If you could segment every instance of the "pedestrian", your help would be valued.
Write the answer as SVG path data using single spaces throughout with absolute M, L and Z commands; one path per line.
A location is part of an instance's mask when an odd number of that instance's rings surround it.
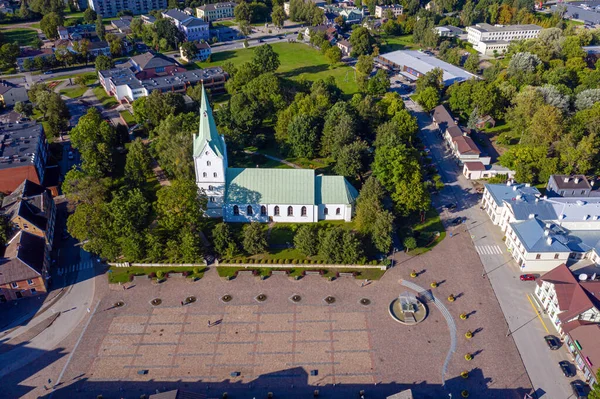
M 361 287 L 364 287 L 364 282 L 365 281 L 361 282 Z
M 185 306 L 184 305 L 183 301 L 179 302 L 181 303 L 181 306 Z
M 126 286 L 125 285 L 122 286 L 124 291 L 125 289 L 126 291 Z
M 91 312 L 91 311 L 89 307 L 87 309 L 88 314 L 89 313 Z
M 211 323 L 209 319 L 208 321 L 208 327 L 212 326 L 211 325 Z

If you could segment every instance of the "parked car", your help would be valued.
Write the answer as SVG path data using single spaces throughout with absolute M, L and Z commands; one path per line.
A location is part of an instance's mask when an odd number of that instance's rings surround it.
M 54 72 L 50 70 L 45 72 L 44 71 L 44 75 L 49 75 L 53 73 Z
M 558 338 L 554 336 L 550 335 L 548 335 L 544 337 L 544 338 L 548 346 L 551 350 L 556 350 L 560 348 L 560 342 Z
M 463 221 L 463 219 L 462 217 L 458 217 L 456 218 L 451 220 L 450 223 L 452 226 L 456 226 L 460 225 Z
M 68 158 L 69 160 L 73 160 L 74 159 L 74 155 L 73 151 L 68 151 Z
M 588 397 L 589 387 L 589 385 L 580 380 L 576 380 L 571 382 L 570 383 L 570 384 L 576 399 L 583 399 Z
M 566 361 L 561 361 L 559 362 L 559 366 L 565 376 L 565 377 L 570 378 L 575 376 L 575 374 L 572 369 L 570 363 Z
M 531 274 L 524 274 L 520 276 L 520 280 L 523 281 L 534 281 L 536 278 L 536 276 Z
M 444 209 L 452 210 L 456 209 L 457 205 L 453 203 L 449 203 L 445 205 L 444 204 Z

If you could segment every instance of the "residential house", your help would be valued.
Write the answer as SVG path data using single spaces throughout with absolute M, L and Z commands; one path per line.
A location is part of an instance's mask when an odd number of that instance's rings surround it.
M 89 44 L 88 48 L 88 52 L 89 56 L 94 57 L 96 57 L 100 55 L 111 56 L 110 45 L 105 41 L 94 41 Z
M 375 17 L 380 18 L 388 17 L 387 16 L 390 12 L 393 16 L 395 18 L 403 14 L 403 6 L 398 4 L 395 4 L 391 5 L 376 5 L 375 8 Z
M 237 3 L 233 2 L 220 2 L 222 3 L 206 4 L 196 8 L 196 13 L 197 17 L 207 22 L 211 22 L 217 20 L 233 18 L 234 16 L 234 9 Z
M 337 39 L 336 40 L 337 34 L 337 30 L 334 26 L 322 25 L 318 25 L 313 27 L 307 27 L 304 32 L 305 40 L 310 41 L 311 34 L 313 34 L 316 32 L 324 32 L 326 38 L 331 44 L 335 44 Z
M 446 26 L 438 26 L 434 28 L 439 36 L 442 37 L 457 37 L 465 33 L 464 32 L 463 30 L 457 27 L 449 25 L 444 25 Z
M 1 2 L 0 0 L 0 14 L 15 14 L 16 10 L 18 10 L 18 7 L 16 6 L 11 5 L 11 3 L 7 1 L 2 0 Z
M 148 25 L 155 24 L 153 23 L 157 20 L 156 19 L 154 16 L 150 15 L 141 15 L 141 19 L 144 24 Z
M 550 197 L 556 196 L 565 197 L 588 197 L 592 191 L 592 186 L 584 175 L 575 175 L 571 176 L 567 175 L 552 175 L 549 179 L 546 189 L 546 194 Z
M 587 281 L 576 278 L 568 267 L 563 263 L 543 275 L 538 279 L 535 291 L 535 295 L 560 335 L 564 337 L 566 333 L 573 332 L 581 327 L 583 323 L 600 323 L 600 281 L 595 280 Z M 582 337 L 578 333 L 575 337 Z
M 37 59 L 41 59 L 48 60 L 54 58 L 54 51 L 50 48 L 35 49 L 29 48 L 21 48 L 21 52 L 16 61 L 19 72 L 24 70 L 23 66 L 25 61 L 28 60 L 34 61 Z
M 47 281 L 49 278 L 48 264 L 44 258 L 44 252 L 45 244 L 43 238 L 23 231 L 18 231 L 11 239 L 5 249 L 4 255 L 0 260 L 0 302 L 5 302 L 27 297 L 43 294 L 47 293 Z
M 131 27 L 130 26 L 132 19 L 130 16 L 124 16 L 117 20 L 113 20 L 111 23 L 112 26 L 121 33 L 125 34 L 127 35 L 132 33 Z
M 162 13 L 164 18 L 169 18 L 183 34 L 186 41 L 194 41 L 209 40 L 209 24 L 203 20 L 189 15 L 176 9 L 171 9 Z
M 211 56 L 211 49 L 210 45 L 206 42 L 194 42 L 195 46 L 198 51 L 196 57 L 191 60 L 186 57 L 182 48 L 180 46 L 180 57 L 183 61 L 188 62 L 195 60 L 204 61 Z
M 68 26 L 70 27 L 59 26 L 57 29 L 59 36 L 59 40 L 72 40 L 77 41 L 86 38 L 91 40 L 97 36 L 95 28 L 95 24 L 77 24 L 79 25 Z
M 532 39 L 537 37 L 542 28 L 540 26 L 532 24 L 522 25 L 492 25 L 485 23 L 481 23 L 467 27 L 467 41 L 472 44 L 474 49 L 480 53 L 486 55 L 503 54 L 508 48 L 510 41 Z
M 598 383 L 596 376 L 600 365 L 600 348 L 597 343 L 600 342 L 600 324 L 577 321 L 567 324 L 576 326 L 567 332 L 565 339 L 565 345 L 573 356 L 575 365 L 583 373 L 585 381 L 592 386 Z
M 88 0 L 88 6 L 99 14 L 106 18 L 114 17 L 121 11 L 127 10 L 136 15 L 139 14 L 147 14 L 153 10 L 167 9 L 167 0 Z
M 516 172 L 497 164 L 484 165 L 481 161 L 466 161 L 463 165 L 463 176 L 470 180 L 487 179 L 501 175 L 505 175 L 509 179 L 513 179 L 516 174 Z
M 43 184 L 44 180 L 48 155 L 48 147 L 42 125 L 35 122 L 18 122 L 16 123 L 0 123 L 0 192 L 5 193 L 11 193 L 26 179 L 38 184 Z
M 43 251 L 44 257 L 44 263 L 46 266 L 50 264 L 51 254 L 54 236 L 56 215 L 56 206 L 48 190 L 42 186 L 28 180 L 24 180 L 12 193 L 3 199 L 2 204 L 1 213 L 9 219 L 15 231 L 22 231 L 44 239 L 45 247 Z
M 24 86 L 12 83 L 8 81 L 4 81 L 0 80 L 0 106 L 7 107 L 11 107 L 17 102 L 21 102 L 28 101 L 27 91 Z
M 336 43 L 336 44 L 338 48 L 340 48 L 341 51 L 343 56 L 348 56 L 351 54 L 352 50 L 352 46 L 350 42 L 346 40 L 341 40 Z

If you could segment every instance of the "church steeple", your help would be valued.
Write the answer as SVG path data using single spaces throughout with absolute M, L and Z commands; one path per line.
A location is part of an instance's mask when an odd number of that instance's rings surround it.
M 202 95 L 200 109 L 200 119 L 198 135 L 194 136 L 193 155 L 195 157 L 200 156 L 201 153 L 206 144 L 213 150 L 218 157 L 222 158 L 226 156 L 226 152 L 223 140 L 219 135 L 216 126 L 210 105 L 208 101 L 205 89 L 203 84 L 202 89 Z

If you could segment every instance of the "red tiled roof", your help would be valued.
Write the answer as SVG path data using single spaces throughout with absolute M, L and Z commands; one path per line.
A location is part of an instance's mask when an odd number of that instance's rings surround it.
M 482 171 L 486 169 L 484 164 L 480 162 L 465 162 L 465 166 L 468 170 L 473 171 Z

